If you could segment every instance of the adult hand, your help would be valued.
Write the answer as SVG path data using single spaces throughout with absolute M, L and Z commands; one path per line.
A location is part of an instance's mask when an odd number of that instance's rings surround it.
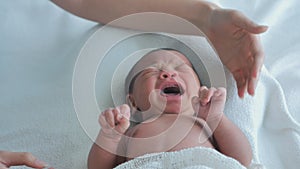
M 0 169 L 7 169 L 12 166 L 16 166 L 25 165 L 29 167 L 41 169 L 45 167 L 46 167 L 46 163 L 39 160 L 30 153 L 26 152 L 14 152 L 4 151 L 0 151 Z
M 243 97 L 246 90 L 250 95 L 254 95 L 255 90 L 259 76 L 260 71 L 263 64 L 264 59 L 264 55 L 259 39 L 257 35 L 266 31 L 268 27 L 266 26 L 260 26 L 253 22 L 240 12 L 235 10 L 230 10 L 226 9 L 216 8 L 211 13 L 208 18 L 207 23 L 204 27 L 203 30 L 206 35 L 209 39 L 215 48 L 222 62 L 230 71 L 233 75 L 236 81 L 238 92 L 239 97 Z

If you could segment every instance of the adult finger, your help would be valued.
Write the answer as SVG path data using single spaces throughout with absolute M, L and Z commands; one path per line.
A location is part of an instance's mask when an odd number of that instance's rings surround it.
M 258 75 L 262 67 L 264 60 L 264 54 L 263 49 L 261 45 L 260 40 L 258 36 L 252 36 L 252 42 L 251 46 L 253 55 L 253 60 L 252 75 L 254 77 L 258 77 Z
M 237 80 L 238 92 L 238 96 L 241 98 L 243 98 L 247 88 L 247 81 L 246 83 L 238 81 Z
M 0 169 L 9 169 L 5 166 L 7 165 L 4 165 L 4 164 L 0 162 Z
M 262 33 L 268 30 L 268 26 L 263 25 L 259 25 L 254 22 L 247 17 L 242 13 L 238 11 L 232 11 L 232 15 L 233 23 L 238 27 L 242 28 L 251 33 L 258 34 Z
M 236 82 L 237 87 L 238 91 L 238 96 L 241 98 L 245 97 L 244 96 L 244 94 L 247 88 L 247 79 L 246 81 L 245 76 L 242 70 L 238 70 L 234 72 L 232 72 L 232 73 Z
M 264 58 L 264 54 L 262 50 L 261 44 L 259 42 L 258 36 L 257 38 L 256 36 L 252 45 L 253 47 L 253 63 L 251 71 L 251 75 L 248 82 L 248 92 L 250 95 L 254 95 L 257 83 L 259 79 L 260 74 L 262 66 L 263 66 Z
M 5 156 L 4 160 L 5 160 L 7 167 L 14 166 L 25 165 L 29 167 L 36 168 L 44 168 L 47 164 L 44 162 L 39 160 L 34 156 L 30 153 L 26 152 L 5 152 Z
M 256 87 L 257 86 L 258 78 L 252 78 L 254 77 L 250 78 L 249 82 L 248 83 L 248 89 L 247 90 L 250 95 L 254 96 Z

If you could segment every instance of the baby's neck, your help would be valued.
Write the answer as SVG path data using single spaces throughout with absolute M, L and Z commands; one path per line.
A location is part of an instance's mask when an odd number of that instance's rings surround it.
M 138 114 L 136 114 L 136 118 L 137 118 L 136 120 L 140 122 L 144 122 L 148 121 L 146 122 L 152 121 L 159 118 L 163 116 L 194 116 L 195 114 L 193 109 L 187 109 L 186 111 L 176 112 L 162 112 L 164 113 L 152 111 L 138 112 Z

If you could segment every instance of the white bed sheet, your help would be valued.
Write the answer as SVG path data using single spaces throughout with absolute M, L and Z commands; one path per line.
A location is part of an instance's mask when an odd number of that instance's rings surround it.
M 0 1 L 0 127 L 0 149 L 15 151 L 28 151 L 51 164 L 58 169 L 65 169 L 69 168 L 82 169 L 86 168 L 86 157 L 92 142 L 81 127 L 73 107 L 72 96 L 72 75 L 75 61 L 84 43 L 88 38 L 98 27 L 96 23 L 84 20 L 70 14 L 57 7 L 49 1 L 19 0 Z M 238 9 L 257 22 L 270 26 L 269 30 L 261 36 L 266 56 L 265 65 L 270 74 L 277 80 L 284 93 L 288 110 L 291 115 L 296 121 L 300 122 L 300 102 L 296 100 L 300 94 L 300 63 L 299 59 L 300 51 L 300 34 L 296 31 L 300 30 L 299 9 L 300 1 L 293 0 L 289 1 L 270 0 L 252 1 L 242 0 L 233 3 L 228 1 L 214 1 L 224 7 Z M 281 162 L 281 166 L 273 166 L 266 156 L 261 156 L 261 161 L 265 163 L 266 167 L 279 168 L 286 166 L 293 166 L 293 164 L 286 165 L 286 163 L 294 162 L 296 157 Z M 260 147 L 266 151 L 269 151 L 267 147 Z M 295 169 L 300 164 L 295 164 Z

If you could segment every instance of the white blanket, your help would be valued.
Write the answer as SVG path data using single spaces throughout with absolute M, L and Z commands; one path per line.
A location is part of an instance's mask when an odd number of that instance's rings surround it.
M 215 150 L 210 148 L 197 147 L 195 148 L 184 149 L 179 151 L 173 152 L 168 152 L 148 154 L 137 158 L 126 163 L 124 163 L 116 167 L 115 169 L 161 169 L 207 169 L 247 169 L 235 160 L 224 155 Z
M 87 156 L 92 142 L 81 126 L 73 107 L 72 92 L 72 75 L 75 62 L 80 50 L 87 39 L 95 30 L 95 23 L 84 20 L 65 12 L 48 1 L 20 0 L 0 2 L 0 65 L 0 149 L 15 151 L 29 151 L 58 169 L 85 169 Z M 300 167 L 300 137 L 299 133 L 300 109 L 298 98 L 300 94 L 300 64 L 299 60 L 300 50 L 299 18 L 300 12 L 297 7 L 300 6 L 300 1 L 277 1 L 269 0 L 253 1 L 241 0 L 237 2 L 214 0 L 223 7 L 239 9 L 255 21 L 270 26 L 268 32 L 262 35 L 262 41 L 266 56 L 265 65 L 257 88 L 255 97 L 247 97 L 241 101 L 237 96 L 236 90 L 231 77 L 228 73 L 228 99 L 226 109 L 226 115 L 243 130 L 249 139 L 253 148 L 254 162 L 262 164 L 267 168 L 291 169 Z

